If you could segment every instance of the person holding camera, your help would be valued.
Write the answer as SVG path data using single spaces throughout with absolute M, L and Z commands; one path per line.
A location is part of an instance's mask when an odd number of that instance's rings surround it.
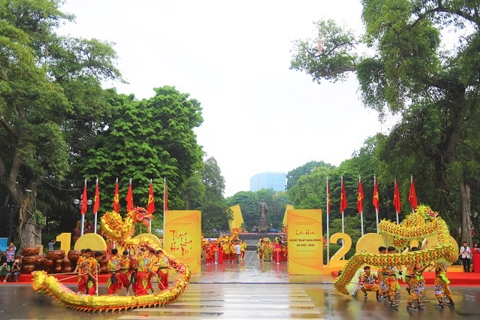
M 4 278 L 3 282 L 6 282 L 8 275 L 10 272 L 10 266 L 5 262 L 3 262 L 0 268 L 0 277 L 4 277 Z
M 16 259 L 13 264 L 9 273 L 8 273 L 6 281 L 13 282 L 13 280 L 16 282 L 18 282 L 18 277 L 20 276 L 21 272 L 21 265 L 19 259 Z

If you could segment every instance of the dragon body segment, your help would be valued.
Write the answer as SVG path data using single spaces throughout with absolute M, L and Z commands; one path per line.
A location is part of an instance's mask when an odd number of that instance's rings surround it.
M 170 266 L 178 272 L 178 277 L 173 286 L 158 293 L 139 296 L 121 296 L 103 295 L 99 296 L 93 295 L 77 294 L 57 280 L 55 277 L 47 275 L 46 271 L 36 271 L 33 278 L 32 287 L 38 293 L 47 294 L 60 301 L 67 307 L 75 310 L 91 312 L 126 310 L 138 308 L 153 307 L 165 305 L 174 301 L 185 291 L 189 283 L 190 275 L 190 270 L 188 266 L 180 262 L 170 254 L 164 253 L 164 255 L 169 260 Z
M 168 265 L 177 272 L 178 276 L 173 286 L 160 292 L 139 296 L 88 295 L 76 293 L 61 283 L 57 278 L 50 276 L 44 271 L 39 271 L 33 272 L 32 288 L 38 293 L 47 294 L 60 301 L 67 307 L 75 310 L 93 312 L 125 310 L 139 308 L 161 306 L 174 301 L 185 291 L 189 283 L 191 274 L 190 268 L 184 263 L 167 253 L 163 252 L 164 257 L 168 260 Z M 130 249 L 136 246 L 140 246 L 144 247 L 148 250 L 163 250 L 148 237 L 141 240 L 137 239 L 131 239 L 135 231 L 135 223 L 142 223 L 148 227 L 149 220 L 153 218 L 151 214 L 148 214 L 144 208 L 137 207 L 128 213 L 124 220 L 117 212 L 107 212 L 101 218 L 101 226 L 103 233 L 107 238 L 108 242 L 115 243 L 118 248 Z
M 344 294 L 348 295 L 349 293 L 346 287 L 350 282 L 359 268 L 365 264 L 378 267 L 408 265 L 416 263 L 428 263 L 433 262 L 444 265 L 448 265 L 454 262 L 458 259 L 457 252 L 450 240 L 448 227 L 443 219 L 439 217 L 437 212 L 432 211 L 428 206 L 419 206 L 413 214 L 408 215 L 404 221 L 400 224 L 385 220 L 379 224 L 379 229 L 387 245 L 395 246 L 400 252 L 407 246 L 411 240 L 418 240 L 420 242 L 430 235 L 437 235 L 438 243 L 435 247 L 412 252 L 389 254 L 376 254 L 361 252 L 355 254 L 346 264 L 342 273 L 335 281 L 333 285 L 336 290 Z

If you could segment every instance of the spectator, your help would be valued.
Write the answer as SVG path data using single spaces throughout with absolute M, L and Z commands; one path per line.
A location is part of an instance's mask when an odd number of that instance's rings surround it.
M 7 249 L 6 254 L 6 261 L 7 263 L 10 267 L 11 268 L 14 262 L 15 258 L 15 247 L 12 242 Z
M 467 242 L 463 242 L 463 244 L 461 248 L 460 249 L 460 255 L 462 260 L 464 271 L 465 272 L 470 272 L 470 259 L 472 258 L 471 254 L 471 250 L 469 246 L 468 247 Z
M 16 259 L 13 264 L 9 273 L 6 280 L 11 282 L 16 281 L 14 282 L 18 282 L 18 277 L 20 276 L 21 272 L 21 265 L 19 259 Z
M 4 277 L 4 278 L 3 282 L 6 282 L 7 277 L 10 271 L 10 266 L 5 262 L 3 262 L 0 268 L 0 277 Z
M 475 243 L 473 247 L 472 253 L 480 253 L 480 248 L 478 243 Z
M 49 251 L 53 251 L 54 249 L 54 245 L 56 242 L 56 240 L 52 239 L 48 244 Z

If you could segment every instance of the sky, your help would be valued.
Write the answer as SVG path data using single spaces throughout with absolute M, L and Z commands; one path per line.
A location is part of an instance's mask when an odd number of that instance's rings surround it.
M 61 10 L 76 15 L 75 23 L 63 25 L 58 33 L 85 38 L 95 38 L 113 43 L 118 56 L 118 66 L 128 84 L 116 83 L 104 83 L 105 88 L 115 86 L 120 93 L 133 94 L 139 99 L 153 97 L 153 88 L 167 85 L 174 86 L 202 103 L 204 123 L 195 130 L 198 142 L 206 153 L 216 159 L 226 182 L 225 196 L 231 196 L 240 191 L 249 191 L 250 176 L 269 171 L 286 173 L 310 161 L 323 161 L 336 165 L 351 157 L 353 152 L 361 148 L 365 139 L 379 132 L 386 132 L 388 125 L 379 123 L 377 112 L 364 108 L 360 100 L 357 81 L 353 75 L 345 82 L 316 84 L 307 74 L 289 69 L 294 39 L 317 38 L 314 22 L 324 18 L 330 18 L 360 33 L 362 29 L 360 0 L 313 1 L 301 0 L 254 1 L 162 0 L 68 0 Z

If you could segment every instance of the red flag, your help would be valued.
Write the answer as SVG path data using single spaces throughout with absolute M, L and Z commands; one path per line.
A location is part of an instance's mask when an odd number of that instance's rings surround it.
M 361 180 L 359 180 L 358 190 L 357 201 L 357 207 L 358 213 L 364 212 L 363 211 L 363 202 L 364 196 L 363 185 Z
M 88 210 L 87 193 L 87 179 L 85 179 L 83 195 L 82 194 L 82 199 L 81 214 L 84 215 Z
M 328 178 L 327 180 L 327 214 L 330 214 L 331 210 L 331 200 L 330 185 L 328 181 Z
M 153 213 L 155 210 L 154 196 L 152 180 L 150 180 L 150 186 L 148 198 L 147 211 L 149 214 L 153 214 Z
M 395 179 L 395 183 L 394 198 L 393 202 L 396 212 L 400 213 L 401 211 L 401 202 L 399 188 L 398 184 Z
M 374 179 L 374 186 L 373 197 L 372 202 L 374 206 L 375 207 L 377 212 L 379 211 L 380 203 L 379 198 L 378 183 L 376 179 Z
M 95 215 L 98 211 L 100 206 L 100 197 L 98 183 L 98 178 L 96 181 L 96 186 L 94 198 L 94 205 L 93 212 Z
M 133 200 L 132 182 L 130 178 L 130 182 L 126 198 L 127 204 L 127 212 L 128 212 L 132 211 L 134 207 Z
M 416 193 L 413 177 L 411 179 L 411 184 L 409 194 L 409 201 L 413 209 L 415 209 L 418 207 L 418 203 Z
M 346 194 L 343 177 L 341 179 L 341 187 L 340 204 L 340 212 L 343 213 L 348 206 Z
M 116 182 L 114 197 L 113 208 L 115 212 L 119 213 L 120 206 L 119 205 L 119 190 L 118 179 L 117 177 Z
M 166 178 L 164 178 L 164 193 L 163 198 L 164 208 L 163 207 L 164 214 L 168 209 L 168 191 L 167 187 Z

